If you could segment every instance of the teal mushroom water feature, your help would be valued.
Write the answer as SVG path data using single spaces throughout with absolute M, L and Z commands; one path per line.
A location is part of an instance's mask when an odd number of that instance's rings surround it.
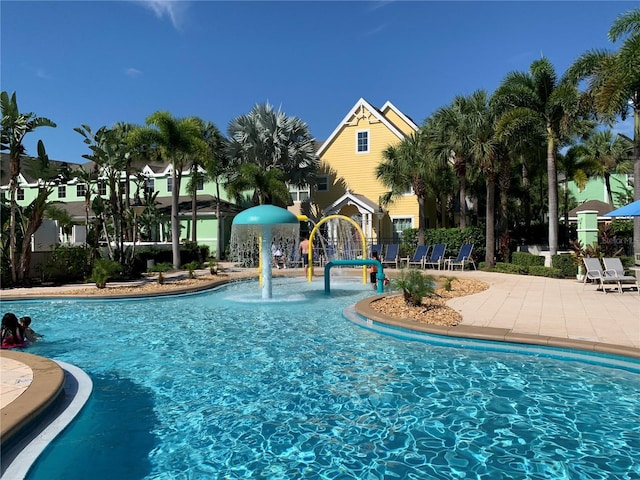
M 250 208 L 236 215 L 232 223 L 231 240 L 231 255 L 234 260 L 245 265 L 254 263 L 258 249 L 260 253 L 262 299 L 272 299 L 272 283 L 273 251 L 279 249 L 285 258 L 293 253 L 298 244 L 299 228 L 299 222 L 297 216 L 285 209 L 272 205 L 263 205 Z

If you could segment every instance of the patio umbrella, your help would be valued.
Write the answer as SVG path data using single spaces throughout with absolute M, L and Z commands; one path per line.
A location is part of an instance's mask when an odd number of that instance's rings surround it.
M 604 215 L 606 217 L 631 217 L 640 216 L 640 200 L 636 200 L 636 201 L 624 206 L 617 209 Z

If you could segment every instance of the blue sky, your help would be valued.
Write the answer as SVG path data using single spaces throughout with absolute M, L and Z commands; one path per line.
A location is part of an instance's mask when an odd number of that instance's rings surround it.
M 268 102 L 307 123 L 315 139 L 325 140 L 361 96 L 378 108 L 388 100 L 419 124 L 439 107 L 446 105 L 458 94 L 469 94 L 480 87 L 492 93 L 509 71 L 525 71 L 541 54 L 551 59 L 560 76 L 579 54 L 594 48 L 616 49 L 606 36 L 615 17 L 638 6 L 639 2 L 593 1 L 410 2 L 392 1 L 311 2 L 133 1 L 1 1 L 1 89 L 16 93 L 20 110 L 49 118 L 58 124 L 56 129 L 40 128 L 26 138 L 28 153 L 35 155 L 37 139 L 43 139 L 50 158 L 81 164 L 88 150 L 73 128 L 85 123 L 94 130 L 120 121 L 142 124 L 154 111 L 167 110 L 177 117 L 196 115 L 217 125 L 225 133 L 232 118 L 249 112 L 255 104 Z M 616 128 L 631 132 L 630 121 Z

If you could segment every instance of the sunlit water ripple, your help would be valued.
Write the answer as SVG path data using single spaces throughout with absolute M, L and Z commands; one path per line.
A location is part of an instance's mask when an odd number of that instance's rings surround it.
M 44 341 L 29 348 L 29 352 L 76 364 L 94 379 L 94 394 L 80 416 L 47 450 L 30 474 L 29 479 L 89 479 L 329 478 L 334 479 L 428 478 L 640 479 L 640 373 L 588 363 L 557 360 L 546 356 L 439 346 L 419 341 L 403 340 L 364 329 L 342 318 L 342 309 L 371 294 L 369 286 L 346 278 L 333 280 L 331 298 L 324 297 L 321 282 L 274 278 L 274 301 L 260 303 L 257 283 L 234 284 L 214 292 L 179 297 L 128 301 L 82 301 L 10 302 L 5 308 L 34 318 L 33 328 L 46 335 Z

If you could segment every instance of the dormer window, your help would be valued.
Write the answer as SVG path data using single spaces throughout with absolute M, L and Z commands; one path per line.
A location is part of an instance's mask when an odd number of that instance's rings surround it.
M 356 138 L 356 153 L 369 153 L 369 133 L 368 129 L 363 131 L 358 131 Z

